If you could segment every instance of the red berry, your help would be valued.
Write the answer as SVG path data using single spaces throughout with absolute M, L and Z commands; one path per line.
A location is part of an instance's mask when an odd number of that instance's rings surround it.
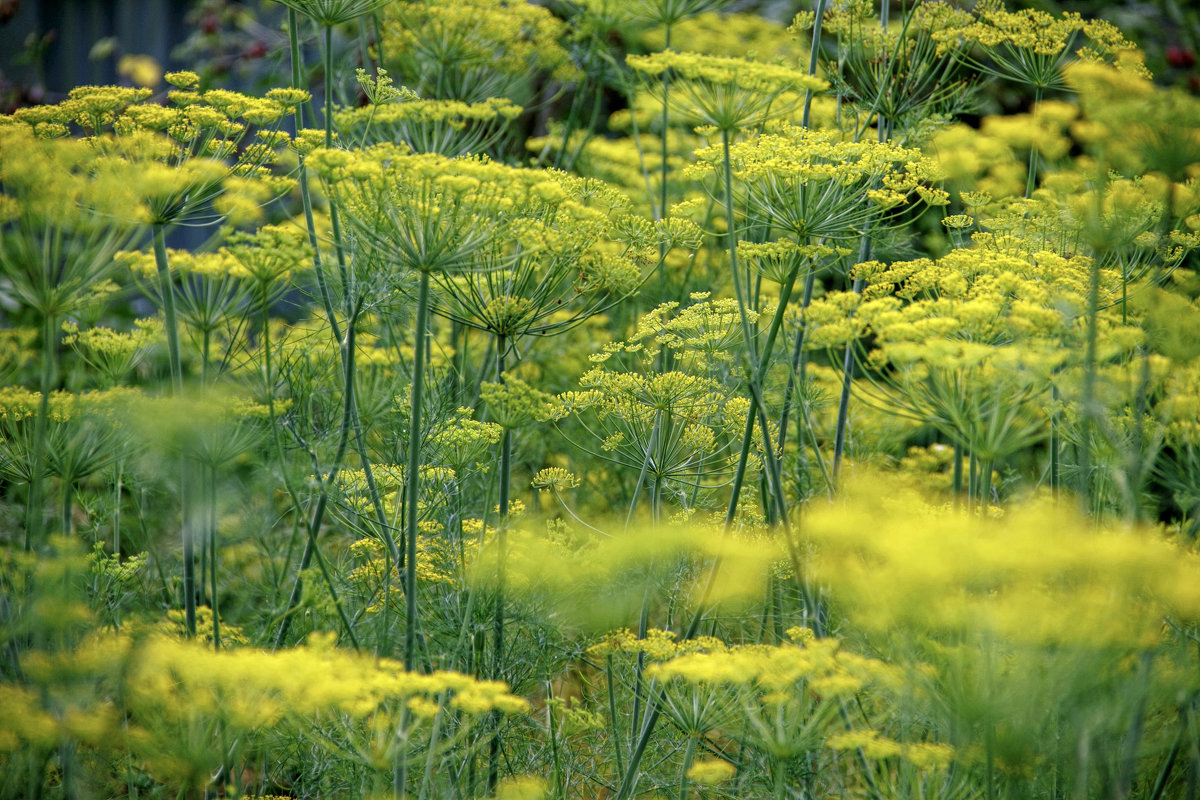
M 1189 68 L 1196 64 L 1196 54 L 1189 49 L 1175 45 L 1169 45 L 1166 49 L 1166 60 L 1170 66 L 1178 68 Z

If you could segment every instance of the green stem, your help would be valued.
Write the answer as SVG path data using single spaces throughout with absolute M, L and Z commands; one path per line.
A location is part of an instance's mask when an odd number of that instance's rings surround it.
M 961 444 L 956 441 L 953 445 L 952 486 L 954 497 L 954 504 L 957 509 L 961 504 L 961 497 L 963 490 L 963 476 L 962 461 L 963 449 Z
M 808 69 L 808 75 L 814 78 L 817 68 L 823 18 L 825 10 L 825 0 L 817 0 Z M 813 88 L 806 89 L 801 126 L 807 129 L 810 125 L 811 113 L 811 106 L 814 94 Z
M 153 227 L 153 244 L 160 287 L 160 293 L 163 301 L 169 360 L 174 394 L 178 397 L 183 395 L 182 371 L 174 288 L 174 283 L 171 279 L 165 245 L 164 225 L 157 222 Z
M 120 549 L 121 505 L 124 464 L 124 458 L 119 458 L 116 463 L 115 468 L 114 495 L 113 536 L 113 555 L 120 557 Z
M 1141 499 L 1141 490 L 1144 479 L 1143 474 L 1147 459 L 1146 454 L 1148 449 L 1145 422 L 1148 406 L 1148 393 L 1151 376 L 1150 351 L 1145 347 L 1140 347 L 1141 367 L 1135 403 L 1135 415 L 1134 448 L 1129 469 L 1128 490 L 1130 494 L 1129 501 L 1131 518 L 1135 524 L 1141 521 L 1142 516 Z
M 353 375 L 355 340 L 355 325 L 352 317 L 348 322 L 345 352 L 345 368 L 343 376 L 345 382 L 343 414 L 337 448 L 327 478 L 321 485 L 321 490 L 307 531 L 308 537 L 289 599 L 274 641 L 274 649 L 281 647 L 290 626 L 292 614 L 298 605 L 302 591 L 302 572 L 308 568 L 312 558 L 316 558 L 340 618 L 354 647 L 359 649 L 352 625 L 341 604 L 331 575 L 317 547 L 317 539 L 328 504 L 328 500 L 347 449 L 352 423 L 352 413 L 354 408 Z
M 838 481 L 845 447 L 851 389 L 853 380 L 855 363 L 853 348 L 855 343 L 851 341 L 846 346 L 843 358 L 843 377 L 836 424 L 832 474 L 835 485 Z M 865 262 L 870 254 L 869 226 L 862 234 L 858 263 Z M 855 278 L 852 285 L 853 294 L 859 295 L 863 291 L 864 280 L 860 275 Z M 880 136 L 883 137 L 883 126 L 881 122 Z
M 992 487 L 992 478 L 993 460 L 989 458 L 982 461 L 981 466 L 980 493 L 980 507 L 986 512 L 990 502 L 990 498 Z
M 164 311 L 173 394 L 177 397 L 183 397 L 182 370 L 175 299 L 175 287 L 170 275 L 165 244 L 165 235 L 163 223 L 156 223 L 153 227 L 153 245 Z M 186 629 L 190 637 L 196 633 L 196 592 L 194 543 L 188 516 L 188 479 L 187 456 L 181 457 L 180 492 L 181 531 L 183 546 L 183 585 Z
M 511 429 L 505 428 L 501 442 L 498 501 L 499 515 L 497 531 L 497 584 L 493 628 L 493 661 L 491 679 L 498 681 L 502 680 L 503 670 L 507 529 L 509 509 L 510 477 L 512 449 Z M 493 736 L 490 743 L 487 781 L 488 793 L 494 793 L 498 781 L 500 746 L 500 716 L 497 710 L 492 715 Z M 497 374 L 499 383 L 505 383 L 505 361 L 507 338 L 504 334 L 497 334 Z
M 553 686 L 551 681 L 547 680 L 545 682 L 547 700 L 547 720 L 550 739 L 554 772 L 553 795 L 556 800 L 563 800 L 566 796 L 566 787 L 564 782 L 558 738 L 558 727 L 556 721 L 553 702 L 554 698 Z
M 973 508 L 978 484 L 978 460 L 973 446 L 969 451 L 968 460 L 968 476 L 967 509 L 969 513 Z
M 636 737 L 639 726 L 639 721 L 644 693 L 643 677 L 645 666 L 645 651 L 639 649 L 636 657 L 634 679 L 634 701 L 631 719 L 630 739 Z M 648 586 L 644 592 L 639 615 L 638 634 L 638 641 L 644 640 L 647 634 L 648 626 L 650 591 Z
M 662 74 L 662 90 L 663 94 L 660 127 L 660 178 L 659 219 L 664 220 L 668 219 L 668 184 L 669 166 L 668 162 L 669 152 L 668 134 L 669 122 L 669 111 L 668 102 L 670 86 L 669 70 L 665 70 Z M 670 50 L 672 26 L 668 23 L 665 27 L 665 41 L 664 50 Z
M 772 755 L 771 760 L 771 771 L 773 779 L 773 797 L 777 800 L 785 800 L 787 796 L 787 787 L 786 764 L 785 760 L 781 757 Z
M 1039 163 L 1039 152 L 1036 138 L 1031 145 L 1027 169 L 1027 177 L 1024 196 L 1027 200 L 1031 195 L 1036 183 L 1036 176 Z M 1035 91 L 1033 107 L 1034 111 L 1042 99 L 1043 87 L 1039 85 L 1035 87 Z
M 357 21 L 357 31 L 359 43 L 361 65 L 369 74 L 370 70 L 370 59 L 365 21 L 364 17 L 360 16 Z
M 372 21 L 372 25 L 377 53 L 377 63 L 383 67 L 386 63 L 384 45 L 378 13 L 373 10 L 370 15 Z
M 606 656 L 606 668 L 605 673 L 606 677 L 611 735 L 614 746 L 615 758 L 618 774 L 624 774 L 624 766 L 622 762 L 622 754 L 624 743 L 621 738 L 617 721 L 614 680 L 613 676 L 614 660 L 611 653 Z
M 60 488 L 61 502 L 61 516 L 62 532 L 67 535 L 72 534 L 72 522 L 71 518 L 72 502 L 72 482 L 68 475 L 60 478 L 61 484 Z
M 625 529 L 627 530 L 632 521 L 642 486 L 646 478 L 655 448 L 656 448 L 662 422 L 661 411 L 656 410 L 654 422 L 643 460 L 632 494 L 625 521 Z
M 315 270 L 319 291 L 335 344 L 341 347 L 342 333 L 338 323 L 332 297 L 324 271 L 313 216 L 311 196 L 307 181 L 306 167 L 301 157 L 300 166 L 300 179 L 302 202 L 310 245 L 313 249 Z M 380 533 L 394 563 L 401 563 L 400 556 L 388 525 L 367 452 L 356 401 L 351 411 L 356 451 L 359 455 Z M 342 284 L 347 292 L 347 303 L 351 303 L 338 206 L 332 196 L 329 209 L 336 255 Z M 325 40 L 326 70 L 325 140 L 327 147 L 332 147 L 332 29 L 327 27 Z M 294 86 L 298 88 L 301 65 L 298 40 L 292 40 Z M 343 369 L 349 369 L 350 381 L 354 380 L 353 362 L 347 360 L 343 352 L 342 357 Z
M 312 201 L 304 161 L 301 157 L 299 170 L 302 204 L 322 304 L 329 322 L 332 337 L 340 352 L 347 385 L 352 386 L 355 379 L 355 363 L 351 352 L 353 344 L 345 345 L 324 269 L 314 222 Z M 365 440 L 356 402 L 351 392 L 347 399 L 352 429 L 355 437 L 355 444 L 367 482 L 368 490 L 384 542 L 393 563 L 400 563 L 400 556 L 388 524 L 366 449 Z M 326 147 L 332 147 L 332 26 L 325 26 L 325 101 L 324 114 Z M 337 204 L 331 196 L 329 209 L 335 249 L 342 285 L 349 293 L 343 241 Z M 289 36 L 292 55 L 293 88 L 300 88 L 302 64 L 297 32 L 295 11 L 289 8 Z M 306 557 L 311 554 L 306 543 Z M 352 301 L 347 293 L 347 304 Z
M 680 769 L 678 800 L 687 800 L 688 795 L 689 783 L 687 774 L 694 760 L 698 745 L 698 736 L 694 735 L 688 735 L 688 739 Z
M 340 345 L 342 338 L 322 262 L 313 214 L 313 207 L 304 158 L 301 156 L 299 164 L 299 181 L 301 196 L 309 242 L 313 250 L 314 269 L 323 306 L 333 333 L 334 342 Z M 303 66 L 298 36 L 298 22 L 295 9 L 289 8 L 289 36 L 292 64 L 292 78 L 293 88 L 306 89 L 302 84 L 302 74 Z M 302 107 L 297 109 L 297 129 L 303 126 Z
M 325 73 L 324 78 L 325 96 L 324 100 L 325 146 L 331 150 L 333 146 L 333 42 L 332 37 L 333 27 L 326 25 L 325 30 Z M 331 200 L 329 210 L 335 253 L 344 292 L 349 295 L 349 285 L 344 246 L 337 204 Z
M 441 728 L 446 716 L 445 706 L 448 701 L 447 692 L 438 698 L 439 709 L 435 716 L 429 738 L 429 745 L 421 785 L 418 792 L 418 800 L 424 800 L 432 784 L 432 778 L 437 757 L 442 752 L 436 745 L 441 733 Z
M 853 349 L 855 343 L 851 341 L 846 346 L 843 359 L 843 378 L 836 425 L 832 473 L 834 484 L 838 482 L 845 447 L 851 389 L 854 375 L 855 362 Z M 870 256 L 871 245 L 870 236 L 871 224 L 869 220 L 862 233 L 858 262 L 863 264 Z M 877 121 L 878 129 L 878 142 L 882 144 L 888 140 L 889 126 L 881 115 Z M 864 287 L 865 280 L 860 275 L 855 277 L 852 286 L 853 293 L 860 296 Z M 881 0 L 881 24 L 886 30 L 888 13 L 888 0 Z
M 730 259 L 730 270 L 736 297 L 744 340 L 745 353 L 753 362 L 756 352 L 756 341 L 753 335 L 747 314 L 746 298 L 743 292 L 737 255 L 737 232 L 734 219 L 732 189 L 732 174 L 730 150 L 730 133 L 727 129 L 722 131 L 724 195 L 727 230 L 727 247 Z
M 333 25 L 324 25 L 324 42 L 325 46 L 324 57 L 324 100 L 323 111 L 325 135 L 325 148 L 333 148 L 333 56 L 332 47 Z
M 47 312 L 43 318 L 42 343 L 42 355 L 39 405 L 34 427 L 33 462 L 31 466 L 29 499 L 26 511 L 26 530 L 24 549 L 29 551 L 41 545 L 45 523 L 44 502 L 43 498 L 46 466 L 46 441 L 49 418 L 49 398 L 55 377 L 56 355 L 57 315 Z
M 217 591 L 217 513 L 216 489 L 217 473 L 215 465 L 210 465 L 208 492 L 208 500 L 209 504 L 208 513 L 210 561 L 210 605 L 213 622 L 213 642 L 215 650 L 219 650 L 221 645 L 220 635 L 219 606 Z
M 746 310 L 746 303 L 739 274 L 737 258 L 737 236 L 733 213 L 732 176 L 729 130 L 722 130 L 724 198 L 727 229 L 727 246 L 730 258 L 730 270 L 738 307 L 745 349 L 742 357 L 754 359 L 756 349 Z M 755 410 L 752 403 L 747 418 L 738 464 L 734 476 L 730 500 L 727 510 L 725 525 L 727 529 L 732 525 L 745 474 L 753 429 Z
M 764 443 L 769 440 L 769 432 L 765 420 L 765 410 L 759 401 L 763 384 L 773 350 L 802 262 L 797 260 L 781 287 L 780 297 L 768 331 L 767 338 L 755 369 L 748 383 L 753 400 L 747 412 L 747 421 L 743 431 L 743 438 L 734 477 L 725 523 L 727 528 L 732 524 L 743 483 L 752 441 L 755 416 L 759 416 Z M 768 477 L 774 484 L 772 488 L 781 517 L 786 520 L 786 512 L 779 483 L 779 464 L 773 447 L 764 446 L 764 466 L 768 473 Z M 806 283 L 812 274 L 810 270 Z
M 801 305 L 801 317 L 799 327 L 795 335 L 788 377 L 785 388 L 779 427 L 779 441 L 778 448 L 779 458 L 783 457 L 789 425 L 789 418 L 793 395 L 797 385 L 803 385 L 806 377 L 806 359 L 803 348 L 806 335 L 806 313 L 812 298 L 815 282 L 815 270 L 811 264 L 804 283 Z M 803 453 L 803 440 L 798 445 Z
M 288 23 L 289 45 L 291 60 L 292 88 L 307 91 L 307 86 L 303 85 L 302 70 L 303 66 L 298 33 L 298 17 L 296 9 L 288 6 Z M 312 115 L 311 99 L 296 108 L 295 123 L 297 132 L 303 128 L 303 106 L 307 105 Z
M 1095 407 L 1095 391 L 1097 376 L 1096 356 L 1098 333 L 1099 257 L 1090 260 L 1086 338 L 1084 362 L 1083 411 L 1083 435 L 1081 444 L 1080 459 L 1081 464 L 1079 494 L 1086 507 L 1090 493 L 1091 443 L 1090 439 L 1097 415 Z
M 731 486 L 731 492 L 724 524 L 726 530 L 732 528 L 748 462 L 748 457 L 753 439 L 754 420 L 756 416 L 753 406 L 747 413 L 742 439 L 741 447 Z
M 421 271 L 418 291 L 416 326 L 414 337 L 414 358 L 412 378 L 410 424 L 406 481 L 406 526 L 405 530 L 406 552 L 406 579 L 404 589 L 406 596 L 405 664 L 407 671 L 415 670 L 415 640 L 417 607 L 416 598 L 416 577 L 420 454 L 425 358 L 425 340 L 427 336 L 429 305 L 429 271 Z

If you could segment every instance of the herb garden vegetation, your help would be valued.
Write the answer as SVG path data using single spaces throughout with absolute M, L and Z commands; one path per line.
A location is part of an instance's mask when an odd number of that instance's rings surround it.
M 244 95 L 191 71 L 141 75 L 146 87 L 90 86 L 0 119 L 0 520 L 0 793 L 3 797 L 840 798 L 955 800 L 1196 797 L 1200 780 L 1200 278 L 1200 99 L 1154 83 L 1137 48 L 1106 21 L 1000 5 L 818 3 L 788 28 L 709 0 L 590 0 L 536 5 L 498 0 L 283 0 L 276 13 L 288 35 L 274 89 Z

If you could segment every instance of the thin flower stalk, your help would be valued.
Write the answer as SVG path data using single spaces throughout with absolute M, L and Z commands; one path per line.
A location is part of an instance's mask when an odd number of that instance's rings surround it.
M 417 549 L 422 429 L 423 397 L 425 374 L 426 339 L 428 335 L 429 305 L 429 270 L 421 270 L 419 278 L 414 340 L 408 450 L 408 463 L 405 477 L 406 509 L 405 541 L 406 545 L 405 565 L 406 577 L 404 588 L 406 596 L 405 647 L 405 666 L 410 671 L 415 670 L 417 610 Z M 384 535 L 390 537 L 385 530 Z

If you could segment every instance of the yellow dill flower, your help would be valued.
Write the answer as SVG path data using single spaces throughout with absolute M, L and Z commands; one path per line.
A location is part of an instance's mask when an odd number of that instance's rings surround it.
M 118 383 L 142 362 L 152 347 L 165 341 L 164 329 L 161 320 L 153 318 L 135 321 L 135 331 L 124 333 L 102 327 L 91 328 L 81 332 L 76 323 L 70 321 L 63 323 L 63 329 L 67 334 L 62 341 L 73 348 L 82 359 L 111 383 Z
M 706 786 L 717 786 L 730 780 L 735 776 L 737 771 L 734 765 L 722 759 L 702 759 L 695 762 L 689 769 L 687 773 L 688 779 L 698 784 Z
M 0 126 L 0 274 L 6 282 L 6 294 L 14 301 L 53 321 L 97 302 L 111 289 L 107 279 L 114 273 L 113 255 L 137 236 L 148 211 L 137 191 L 142 175 L 137 166 L 123 159 L 100 157 L 91 143 L 72 138 L 42 139 L 27 122 Z
M 878 731 L 872 730 L 855 730 L 830 736 L 826 742 L 829 747 L 835 750 L 860 750 L 866 758 L 879 759 L 893 757 L 901 754 L 903 747 L 899 742 L 892 741 L 880 736 Z
M 485 151 L 504 133 L 507 123 L 520 115 L 523 108 L 505 99 L 491 98 L 475 103 L 447 100 L 425 99 L 413 96 L 398 102 L 394 99 L 383 104 L 335 111 L 334 122 L 344 139 L 361 143 L 393 142 L 406 144 L 415 152 L 460 156 Z
M 889 25 L 883 26 L 871 3 L 845 1 L 829 4 L 822 29 L 838 36 L 838 56 L 824 65 L 826 72 L 835 76 L 844 102 L 853 102 L 864 119 L 856 125 L 862 134 L 873 117 L 886 136 L 890 130 L 914 130 L 931 117 L 954 116 L 968 106 L 973 89 L 962 68 L 964 50 L 969 47 L 954 33 L 971 21 L 970 15 L 943 2 L 922 2 L 909 5 L 900 19 L 891 18 Z
M 1155 87 L 1146 77 L 1131 74 L 1101 63 L 1079 62 L 1066 69 L 1066 81 L 1078 94 L 1085 118 L 1074 123 L 1070 129 L 1091 151 L 1101 152 L 1112 167 L 1131 177 L 1153 171 L 1164 173 L 1170 180 L 1180 182 L 1193 175 L 1196 164 L 1200 164 L 1200 138 L 1195 129 L 1200 119 L 1200 102 L 1180 91 Z
M 459 473 L 472 467 L 484 470 L 489 466 L 482 462 L 489 448 L 499 443 L 503 432 L 502 426 L 492 422 L 481 422 L 471 419 L 472 413 L 470 409 L 460 408 L 446 425 L 439 427 L 432 436 L 432 446 L 437 455 L 433 457 L 437 462 L 442 463 Z
M 633 69 L 650 77 L 656 77 L 668 71 L 674 76 L 669 102 L 683 113 L 706 125 L 730 132 L 784 115 L 802 101 L 804 90 L 821 91 L 829 87 L 827 82 L 794 68 L 755 62 L 740 58 L 683 53 L 668 50 L 644 56 L 631 55 L 625 60 Z
M 1062 70 L 1080 36 L 1088 42 L 1079 52 L 1079 58 L 1090 62 L 1116 64 L 1134 75 L 1149 76 L 1140 62 L 1132 62 L 1122 57 L 1123 53 L 1134 49 L 1134 45 L 1123 37 L 1115 27 L 1102 21 L 1085 22 L 1077 12 L 1064 12 L 1057 16 L 1037 9 L 1006 10 L 1000 0 L 984 0 L 974 10 L 975 20 L 968 24 L 936 33 L 934 37 L 943 42 L 962 41 L 977 43 L 985 49 L 990 61 L 974 64 L 989 74 L 1022 82 L 1039 91 L 1064 87 Z
M 277 225 L 267 225 L 252 234 L 237 233 L 230 237 L 226 246 L 221 250 L 240 266 L 241 273 L 259 286 L 261 291 L 267 292 L 279 284 L 285 284 L 294 272 L 311 268 L 313 261 L 313 253 L 306 234 L 303 230 L 289 226 Z
M 572 80 L 576 71 L 563 44 L 567 25 L 543 7 L 525 3 L 510 4 L 496 0 L 467 0 L 452 4 L 418 1 L 389 3 L 383 13 L 382 48 L 389 58 L 388 66 L 423 97 L 436 97 L 472 103 L 491 97 L 514 97 L 530 72 L 541 70 L 560 80 Z
M 343 203 L 367 254 L 390 266 L 397 289 L 411 291 L 406 282 L 395 280 L 410 270 L 431 274 L 431 302 L 439 315 L 507 338 L 558 331 L 575 325 L 633 291 L 640 281 L 641 269 L 629 256 L 630 245 L 619 241 L 616 222 L 625 215 L 628 202 L 618 191 L 598 181 L 555 171 L 512 168 L 481 158 L 447 158 L 433 154 L 403 154 L 391 146 L 382 145 L 360 152 L 318 149 L 307 158 Z
M 168 72 L 162 78 L 167 82 L 181 89 L 190 89 L 198 85 L 200 81 L 200 77 L 197 73 L 190 71 L 178 71 L 176 72 Z
M 809 518 L 812 534 L 821 551 L 819 568 L 839 596 L 853 606 L 852 616 L 869 630 L 951 630 L 998 636 L 1010 641 L 1108 647 L 1142 646 L 1162 636 L 1161 616 L 1167 612 L 1188 619 L 1200 612 L 1200 595 L 1185 574 L 1194 560 L 1151 532 L 1102 530 L 1067 511 L 1043 505 L 1011 512 L 1002 520 L 982 527 L 964 516 L 924 505 L 909 491 L 898 491 L 890 497 L 859 489 L 854 507 L 843 505 Z M 851 531 L 857 520 L 874 519 L 868 551 L 858 549 L 867 540 Z M 1023 539 L 1038 540 L 1025 549 Z M 869 551 L 870 566 L 861 558 Z
M 558 491 L 564 489 L 572 489 L 579 486 L 579 478 L 561 467 L 550 467 L 539 471 L 535 476 L 531 485 L 536 489 Z
M 200 93 L 186 89 L 172 91 L 169 107 L 145 102 L 150 91 L 110 87 L 76 87 L 64 102 L 34 114 L 15 114 L 13 118 L 34 127 L 49 122 L 76 125 L 87 134 L 94 161 L 111 171 L 127 164 L 126 191 L 141 199 L 128 204 L 124 215 L 145 216 L 140 208 L 149 206 L 149 221 L 164 224 L 186 217 L 219 197 L 225 191 L 224 180 L 232 175 L 247 177 L 260 174 L 262 167 L 275 161 L 275 152 L 287 139 L 277 128 L 296 100 L 293 95 L 277 95 L 287 103 L 218 89 Z M 179 84 L 190 87 L 194 84 L 192 73 L 172 73 Z M 249 136 L 250 126 L 261 127 L 269 136 Z M 269 184 L 275 193 L 291 185 L 276 183 Z
M 555 409 L 551 396 L 534 388 L 520 379 L 509 377 L 504 384 L 485 382 L 481 384 L 480 398 L 500 426 L 511 429 L 526 426 L 538 421 L 545 421 L 554 413 Z
M 936 165 L 916 150 L 889 143 L 843 141 L 841 135 L 782 124 L 770 132 L 732 146 L 731 153 L 733 176 L 745 184 L 749 206 L 768 216 L 774 223 L 806 245 L 810 237 L 836 241 L 856 237 L 866 223 L 878 214 L 876 206 L 860 201 L 865 192 L 879 205 L 906 203 L 909 195 L 928 182 L 941 178 Z M 697 150 L 698 163 L 688 171 L 693 175 L 705 175 L 717 170 L 721 153 L 720 147 Z M 939 193 L 926 191 L 920 199 L 942 203 L 946 199 Z
M 549 785 L 543 778 L 532 776 L 515 776 L 501 781 L 497 788 L 496 795 L 496 800 L 543 800 L 549 794 Z
M 152 56 L 127 54 L 119 59 L 117 65 L 118 74 L 127 77 L 137 85 L 151 89 L 157 86 L 163 79 L 162 68 Z
M 713 10 L 707 10 L 672 24 L 671 37 L 676 42 L 685 42 L 689 51 L 704 55 L 718 56 L 737 53 L 748 59 L 768 63 L 801 63 L 807 59 L 807 52 L 790 30 L 772 19 L 753 13 L 729 13 Z M 639 37 L 646 50 L 654 51 L 666 48 L 665 31 L 661 26 L 644 31 Z

